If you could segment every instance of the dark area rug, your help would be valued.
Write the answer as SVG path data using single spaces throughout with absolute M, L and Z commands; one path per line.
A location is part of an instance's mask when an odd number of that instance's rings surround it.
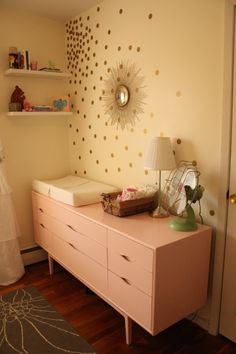
M 69 353 L 82 354 L 86 353 L 92 354 L 96 354 L 95 350 L 67 323 L 63 318 L 42 296 L 35 287 L 28 287 L 19 289 L 0 297 L 0 354 L 13 354 L 17 353 L 24 354 L 58 354 Z

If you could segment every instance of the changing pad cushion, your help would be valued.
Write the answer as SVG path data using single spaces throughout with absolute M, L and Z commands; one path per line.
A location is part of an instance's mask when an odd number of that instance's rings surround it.
M 80 177 L 74 176 L 68 176 L 53 180 L 47 180 L 43 181 L 39 180 L 33 180 L 32 185 L 33 190 L 40 193 L 50 197 L 61 202 L 74 206 L 79 206 L 91 204 L 101 202 L 101 193 L 110 193 L 119 191 L 120 189 L 116 187 L 98 182 Z

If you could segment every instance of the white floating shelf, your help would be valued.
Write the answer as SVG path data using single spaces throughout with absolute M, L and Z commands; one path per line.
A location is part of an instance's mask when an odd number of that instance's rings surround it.
M 28 77 L 41 78 L 45 78 L 62 79 L 71 77 L 71 74 L 62 72 L 58 72 L 42 71 L 18 69 L 9 69 L 5 71 L 5 75 L 7 76 L 18 77 Z
M 17 111 L 13 112 L 7 112 L 7 116 L 13 116 L 11 117 L 18 116 L 24 117 L 27 116 L 70 116 L 74 113 L 72 112 L 26 112 Z

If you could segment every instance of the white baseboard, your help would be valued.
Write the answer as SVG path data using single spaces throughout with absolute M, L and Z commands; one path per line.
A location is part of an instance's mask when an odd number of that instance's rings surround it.
M 41 248 L 37 246 L 37 247 L 28 248 L 28 249 L 21 250 L 21 253 L 24 265 L 26 266 L 27 265 L 33 264 L 47 259 L 47 253 Z

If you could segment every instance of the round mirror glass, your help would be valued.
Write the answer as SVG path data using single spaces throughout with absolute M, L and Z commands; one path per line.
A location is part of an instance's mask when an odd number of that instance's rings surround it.
M 115 95 L 117 104 L 119 107 L 123 107 L 128 103 L 129 99 L 129 92 L 128 88 L 124 85 L 119 85 L 117 89 Z

